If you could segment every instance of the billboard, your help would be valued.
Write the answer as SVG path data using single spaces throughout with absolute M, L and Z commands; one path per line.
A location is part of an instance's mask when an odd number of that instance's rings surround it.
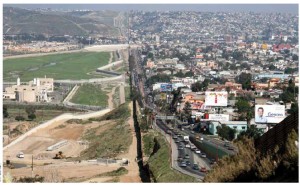
M 278 123 L 282 121 L 285 117 L 285 106 L 283 105 L 255 105 L 255 122 L 258 123 Z
M 229 121 L 229 115 L 223 114 L 209 114 L 209 116 L 208 120 L 219 121 Z
M 161 93 L 162 92 L 172 91 L 172 84 L 161 84 L 160 89 Z
M 222 92 L 224 91 L 220 92 L 206 91 L 205 94 L 205 105 L 208 106 L 227 106 L 228 94 L 226 91 Z

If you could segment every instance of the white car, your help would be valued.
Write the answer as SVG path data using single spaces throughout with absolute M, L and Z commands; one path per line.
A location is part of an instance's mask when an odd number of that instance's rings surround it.
M 23 152 L 19 152 L 17 155 L 18 158 L 24 158 L 24 153 Z
M 206 154 L 205 153 L 201 153 L 201 157 L 204 158 L 206 158 Z
M 205 139 L 202 137 L 201 136 L 200 141 L 203 141 Z
M 184 147 L 188 148 L 192 147 L 188 144 Z
M 195 153 L 200 154 L 201 152 L 198 148 L 197 150 L 196 148 Z

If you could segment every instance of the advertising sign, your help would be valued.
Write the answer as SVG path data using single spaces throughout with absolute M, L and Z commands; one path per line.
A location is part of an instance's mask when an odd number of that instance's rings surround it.
M 227 106 L 228 94 L 226 91 L 218 92 L 209 91 L 205 92 L 205 105 L 208 106 Z
M 285 106 L 283 105 L 255 105 L 255 122 L 258 123 L 280 123 L 285 117 Z
M 223 114 L 209 114 L 209 116 L 208 120 L 219 121 L 229 121 L 229 115 Z
M 162 92 L 172 91 L 172 84 L 161 84 L 160 89 L 161 93 Z

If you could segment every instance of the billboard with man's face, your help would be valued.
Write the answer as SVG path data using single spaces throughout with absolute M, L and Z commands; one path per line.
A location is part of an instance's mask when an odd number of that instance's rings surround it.
M 206 91 L 205 94 L 205 106 L 227 106 L 228 94 L 226 91 L 219 92 L 211 91 Z
M 258 123 L 280 123 L 285 117 L 285 106 L 283 105 L 255 105 L 255 122 Z

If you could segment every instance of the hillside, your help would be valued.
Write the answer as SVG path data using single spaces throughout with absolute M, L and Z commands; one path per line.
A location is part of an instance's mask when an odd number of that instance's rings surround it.
M 3 34 L 19 34 L 23 33 L 36 34 L 43 34 L 47 36 L 58 35 L 85 35 L 92 34 L 102 36 L 118 36 L 119 34 L 118 29 L 113 26 L 113 20 L 118 14 L 118 12 L 110 11 L 77 12 L 48 12 L 34 11 L 17 8 L 9 7 L 3 7 Z
M 239 149 L 239 153 L 234 156 L 222 158 L 208 175 L 204 179 L 205 182 L 299 182 L 298 170 L 298 155 L 299 157 L 297 144 L 298 138 L 298 115 L 291 115 L 283 121 L 271 129 L 266 133 L 255 141 L 253 138 L 243 137 L 239 140 L 235 142 Z M 273 142 L 271 143 L 265 138 L 270 138 Z M 277 139 L 282 136 L 281 140 Z

